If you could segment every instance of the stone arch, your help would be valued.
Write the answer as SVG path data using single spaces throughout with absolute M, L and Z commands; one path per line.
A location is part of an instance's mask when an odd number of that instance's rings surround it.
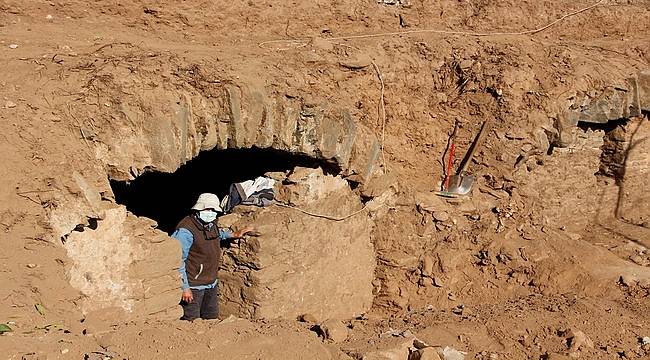
M 82 130 L 83 137 L 91 133 L 93 153 L 103 169 L 103 174 L 76 174 L 70 192 L 59 207 L 50 213 L 50 220 L 55 234 L 62 238 L 71 262 L 69 272 L 71 284 L 83 293 L 82 312 L 89 313 L 111 307 L 126 310 L 130 317 L 148 317 L 154 314 L 174 314 L 178 298 L 178 284 L 175 269 L 178 265 L 178 246 L 145 218 L 137 218 L 115 203 L 108 180 L 129 181 L 148 171 L 173 172 L 203 151 L 226 149 L 272 149 L 314 158 L 332 165 L 340 175 L 353 182 L 366 182 L 375 171 L 380 145 L 370 130 L 355 121 L 348 110 L 326 103 L 308 103 L 298 98 L 268 93 L 252 86 L 229 83 L 215 85 L 206 92 L 189 87 L 171 90 L 168 86 L 155 86 L 140 90 L 136 95 L 124 96 L 124 89 L 113 83 L 108 85 L 121 89 L 112 96 L 98 101 L 99 106 L 88 107 L 87 116 L 96 120 L 97 128 Z M 367 309 L 372 301 L 371 289 L 374 261 L 369 235 L 369 220 L 365 218 L 354 232 L 340 226 L 342 244 L 364 250 L 364 270 L 349 273 L 363 273 L 363 287 L 363 296 L 347 294 L 345 311 L 347 315 Z M 362 206 L 360 199 L 348 196 L 345 206 L 338 200 L 335 208 L 324 208 L 319 211 L 351 212 Z M 236 311 L 251 314 L 274 313 L 269 309 L 252 304 Z M 349 186 L 341 187 L 342 179 L 334 184 L 352 195 Z M 333 282 L 332 289 L 348 291 Z M 132 77 L 122 81 L 138 82 L 143 80 Z M 286 315 L 300 307 L 286 308 Z M 104 176 L 104 184 L 94 178 Z M 104 93 L 110 92 L 111 88 L 99 89 Z M 290 299 L 292 294 L 283 294 Z
M 107 165 L 109 176 L 115 180 L 131 180 L 146 170 L 172 172 L 202 151 L 214 149 L 269 148 L 312 157 L 332 164 L 350 181 L 365 182 L 374 171 L 379 154 L 379 143 L 370 130 L 354 121 L 348 110 L 325 103 L 306 103 L 300 99 L 277 95 L 269 96 L 263 90 L 226 83 L 214 96 L 208 96 L 198 93 L 183 92 L 158 94 L 157 90 L 140 98 L 120 104 L 116 117 L 120 121 L 100 140 L 105 146 L 99 154 L 100 159 Z M 152 116 L 143 127 L 135 125 L 141 116 Z M 152 109 L 150 113 L 143 113 L 141 109 Z M 161 103 L 170 105 L 153 109 Z

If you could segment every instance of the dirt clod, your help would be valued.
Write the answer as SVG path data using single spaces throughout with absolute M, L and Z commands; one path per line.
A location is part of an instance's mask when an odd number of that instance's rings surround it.
M 349 333 L 349 329 L 341 321 L 333 319 L 329 319 L 318 325 L 324 335 L 325 340 L 335 343 L 340 343 L 346 340 Z

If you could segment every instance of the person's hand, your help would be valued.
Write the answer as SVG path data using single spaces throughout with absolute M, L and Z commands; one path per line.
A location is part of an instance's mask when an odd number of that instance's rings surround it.
M 250 227 L 246 227 L 244 228 L 239 230 L 233 234 L 235 238 L 240 238 L 248 234 L 258 233 L 254 228 Z
M 187 303 L 192 303 L 193 301 L 193 295 L 191 289 L 185 289 L 184 291 L 183 289 L 181 300 Z

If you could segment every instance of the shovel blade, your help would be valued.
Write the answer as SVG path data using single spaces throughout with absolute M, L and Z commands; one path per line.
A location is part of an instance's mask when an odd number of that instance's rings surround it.
M 474 176 L 468 175 L 454 175 L 450 177 L 449 186 L 443 193 L 450 197 L 455 197 L 464 196 L 470 193 L 475 180 Z

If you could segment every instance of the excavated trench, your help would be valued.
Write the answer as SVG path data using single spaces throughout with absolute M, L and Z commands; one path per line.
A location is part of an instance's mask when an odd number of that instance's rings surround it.
M 69 271 L 71 284 L 85 295 L 84 311 L 116 307 L 126 310 L 135 318 L 177 311 L 179 250 L 177 242 L 167 236 L 202 192 L 213 192 L 223 197 L 231 183 L 251 179 L 266 173 L 300 168 L 286 176 L 279 199 L 301 210 L 277 206 L 239 210 L 222 218 L 224 227 L 255 226 L 262 235 L 258 238 L 248 239 L 225 253 L 221 275 L 223 314 L 251 318 L 294 318 L 302 314 L 311 314 L 319 318 L 350 318 L 371 309 L 375 293 L 377 257 L 371 235 L 375 225 L 370 204 L 384 195 L 378 190 L 376 199 L 360 199 L 351 187 L 351 183 L 369 184 L 376 171 L 381 147 L 373 131 L 357 122 L 348 110 L 326 102 L 315 104 L 248 85 L 224 84 L 208 97 L 192 88 L 171 92 L 158 87 L 139 99 L 124 98 L 118 110 L 94 140 L 102 144 L 95 157 L 105 164 L 101 178 L 109 176 L 115 202 L 92 188 L 92 183 L 79 174 L 74 179 L 80 195 L 66 203 L 80 215 L 72 218 L 62 205 L 51 217 L 57 234 L 70 234 L 64 246 L 73 264 Z M 583 101 L 559 116 L 556 139 L 546 138 L 560 147 L 572 147 L 575 126 L 580 122 L 599 123 L 637 116 L 649 106 L 641 101 L 640 90 L 622 94 L 615 92 L 607 106 Z M 96 226 L 89 224 L 84 232 L 72 231 L 78 223 L 84 225 L 88 218 L 99 219 Z M 403 290 L 390 284 L 385 286 L 389 298 Z M 645 159 L 632 159 L 638 169 L 644 169 Z M 646 85 L 650 76 L 641 74 L 638 81 Z M 641 179 L 644 173 L 627 173 Z M 645 218 L 638 217 L 633 223 L 644 222 Z M 155 109 L 145 115 L 141 109 Z M 138 127 L 139 119 L 149 119 Z M 330 217 L 311 216 L 324 213 Z
M 170 233 L 174 230 L 177 223 L 185 216 L 200 194 L 206 192 L 215 193 L 221 198 L 228 193 L 231 184 L 253 179 L 268 172 L 286 172 L 298 167 L 316 168 L 321 167 L 327 173 L 337 174 L 340 170 L 336 165 L 303 155 L 272 149 L 231 149 L 204 151 L 172 173 L 149 171 L 130 181 L 110 181 L 116 202 L 123 205 L 135 215 L 155 220 L 159 230 Z
M 372 224 L 366 208 L 370 208 L 353 190 L 353 185 L 365 183 L 375 173 L 380 150 L 379 142 L 372 131 L 355 120 L 348 109 L 327 102 L 308 103 L 247 84 L 225 84 L 216 86 L 209 96 L 193 87 L 173 90 L 158 88 L 146 90 L 143 96 L 105 99 L 107 103 L 119 102 L 121 106 L 109 107 L 110 118 L 92 140 L 99 144 L 96 159 L 105 165 L 95 175 L 75 173 L 73 187 L 79 189 L 49 216 L 56 235 L 67 238 L 64 245 L 72 263 L 69 272 L 71 286 L 83 292 L 82 312 L 89 313 L 110 307 L 125 310 L 131 318 L 148 317 L 154 314 L 174 318 L 178 309 L 180 247 L 168 235 L 188 212 L 200 193 L 211 192 L 223 198 L 232 183 L 246 181 L 273 171 L 279 188 L 276 194 L 277 201 L 292 206 L 240 207 L 219 219 L 221 226 L 235 228 L 252 225 L 262 234 L 258 238 L 246 238 L 224 253 L 221 274 L 222 314 L 251 318 L 293 318 L 306 312 L 325 318 L 334 317 L 347 318 L 367 311 L 371 306 L 376 259 L 370 236 Z M 112 84 L 108 83 L 100 94 L 109 94 Z M 327 214 L 330 219 L 309 214 Z M 330 218 L 345 218 L 336 223 Z M 100 119 L 107 114 L 93 114 Z M 139 82 L 129 76 L 126 81 Z

